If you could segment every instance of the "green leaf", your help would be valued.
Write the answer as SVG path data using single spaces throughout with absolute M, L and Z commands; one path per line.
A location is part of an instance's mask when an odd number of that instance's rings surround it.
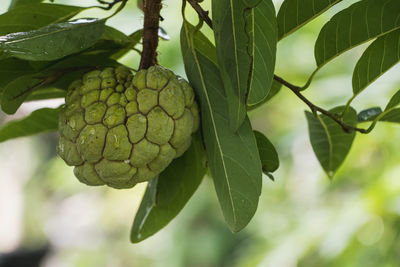
M 101 38 L 103 40 L 111 40 L 117 42 L 128 42 L 129 40 L 128 36 L 122 32 L 112 27 L 108 26 L 106 26 Z
M 107 57 L 107 55 L 82 55 L 78 54 L 80 55 L 75 55 L 67 57 L 48 66 L 48 72 L 52 73 L 56 71 L 68 69 L 75 70 L 84 69 L 82 70 L 87 71 L 87 68 L 96 68 L 106 66 L 117 66 L 121 65 L 116 61 Z
M 383 116 L 380 120 L 380 121 L 396 123 L 400 123 L 400 108 L 395 108 L 397 109 L 393 109 Z
M 9 7 L 9 10 L 13 9 L 17 7 L 33 3 L 39 3 L 43 1 L 44 0 L 12 0 Z
M 356 46 L 394 30 L 400 28 L 400 1 L 396 0 L 364 0 L 354 4 L 338 13 L 327 23 L 324 26 L 320 32 L 315 45 L 315 56 L 316 62 L 319 67 L 348 50 Z
M 118 50 L 123 48 L 129 44 L 130 44 L 130 41 L 128 36 L 116 29 L 108 26 L 106 26 L 101 38 L 96 44 L 85 51 L 85 53 L 90 52 L 97 51 L 108 52 L 115 53 L 115 50 Z
M 385 108 L 384 112 L 386 113 L 383 117 L 378 120 L 380 121 L 396 123 L 400 123 L 400 108 L 396 108 L 400 105 L 400 90 L 399 90 L 392 96 L 389 102 Z
M 295 0 L 285 0 L 282 4 L 279 10 L 277 18 L 278 24 L 278 36 L 279 40 L 280 40 L 297 30 L 333 6 L 343 0 L 301 0 L 303 1 Z
M 106 54 L 86 55 L 79 54 L 77 55 L 71 56 L 61 60 L 42 71 L 42 73 L 48 77 L 54 75 L 58 75 L 57 79 L 53 82 L 48 85 L 48 86 L 65 90 L 67 90 L 71 82 L 77 79 L 80 79 L 83 74 L 87 72 L 96 68 L 112 67 L 116 67 L 122 65 L 116 61 L 107 57 L 110 55 Z
M 115 53 L 111 56 L 114 59 L 118 59 L 125 55 L 127 53 L 132 49 L 138 44 L 139 44 L 142 38 L 143 32 L 142 28 L 138 30 L 128 36 L 128 40 L 129 42 L 121 49 Z
M 271 87 L 267 96 L 263 101 L 255 105 L 248 107 L 249 110 L 252 110 L 257 108 L 261 106 L 272 99 L 281 89 L 282 88 L 282 84 L 274 80 L 273 81 Z
M 75 6 L 71 6 L 54 4 L 37 3 L 33 3 L 28 5 L 19 6 L 1 15 L 0 16 L 0 36 L 15 32 L 19 32 L 28 31 L 40 28 L 46 26 L 50 24 L 63 22 L 73 17 L 83 10 L 84 8 Z
M 137 30 L 131 34 L 130 34 L 128 38 L 129 38 L 130 41 L 136 44 L 137 43 L 139 43 L 142 38 L 143 34 L 143 30 L 142 29 L 138 29 L 140 30 Z
M 250 46 L 249 44 L 251 59 L 251 73 L 249 79 L 249 87 L 247 103 L 250 106 L 255 105 L 263 101 L 269 93 L 273 79 L 276 55 L 277 37 L 277 24 L 275 14 L 275 9 L 272 0 L 262 0 L 257 6 L 246 12 L 247 18 L 247 30 L 250 37 Z
M 400 29 L 398 29 L 382 36 L 375 40 L 365 51 L 357 63 L 353 73 L 352 83 L 353 85 L 353 94 L 358 94 L 362 91 L 369 85 L 400 61 Z
M 385 108 L 385 110 L 388 110 L 398 106 L 400 103 L 400 90 L 398 90 L 391 98 L 389 102 Z
M 49 108 L 45 108 L 34 111 L 30 115 L 23 119 L 9 122 L 0 129 L 0 142 L 15 138 L 33 135 L 46 132 L 56 131 L 58 127 L 58 116 L 60 108 L 53 109 Z
M 80 19 L 78 20 L 50 25 L 40 29 L 26 32 L 22 32 L 5 35 L 0 37 L 0 52 L 22 59 L 37 61 L 44 60 L 55 60 L 81 51 L 93 45 L 98 40 L 99 40 L 104 30 L 104 20 L 94 19 Z
M 360 112 L 359 111 L 358 118 L 358 122 L 362 122 L 371 121 L 375 119 L 378 115 L 382 113 L 382 109 L 379 107 L 372 107 L 374 108 L 369 108 Z
M 228 103 L 223 88 L 223 83 L 218 68 L 210 58 L 212 54 L 212 45 L 203 34 L 185 21 L 181 31 L 181 45 L 186 73 L 199 98 L 201 110 L 202 127 L 208 161 L 218 198 L 226 221 L 233 233 L 239 231 L 247 225 L 253 216 L 257 208 L 261 187 L 262 170 L 256 142 L 250 123 L 246 116 L 244 122 L 236 132 L 229 127 Z
M 86 72 L 94 68 L 108 66 L 113 67 L 121 65 L 114 60 L 108 58 L 101 55 L 77 55 L 75 56 L 71 56 L 50 65 L 46 68 L 33 74 L 24 75 L 20 76 L 7 84 L 4 88 L 1 100 L 1 104 L 3 111 L 9 114 L 13 114 L 25 100 L 32 100 L 28 97 L 34 92 L 52 88 L 52 89 L 57 88 L 66 90 L 71 82 L 76 79 L 78 79 Z M 32 98 L 36 98 L 41 95 L 38 93 Z M 47 96 L 43 95 L 42 96 L 45 100 Z M 57 92 L 56 98 L 60 96 Z
M 268 138 L 263 134 L 261 132 L 255 131 L 254 132 L 254 136 L 255 134 L 258 149 L 262 165 L 263 172 L 267 174 L 267 175 L 275 171 L 279 168 L 279 159 L 278 154 L 275 148 Z
M 154 234 L 167 225 L 172 219 L 176 217 L 186 204 L 197 189 L 203 178 L 206 172 L 206 165 L 205 154 L 200 133 L 196 133 L 193 137 L 192 145 L 184 155 L 176 159 L 156 178 L 149 182 L 145 193 L 135 218 L 131 232 L 131 241 L 136 244 Z
M 215 39 L 218 62 L 226 96 L 228 101 L 229 119 L 230 127 L 236 131 L 243 122 L 246 116 L 246 100 L 249 89 L 249 74 L 251 73 L 252 57 L 248 49 L 250 39 L 250 35 L 246 30 L 246 20 L 245 13 L 249 8 L 244 1 L 222 0 L 214 0 L 212 3 L 213 28 Z
M 4 86 L 14 79 L 23 75 L 29 74 L 33 72 L 34 71 L 27 61 L 25 61 L 13 58 L 9 58 L 9 59 L 0 60 L 0 66 L 5 66 L 1 68 L 0 69 L 0 92 L 2 92 L 4 88 Z
M 312 113 L 306 111 L 306 116 L 308 123 L 310 141 L 315 154 L 317 157 L 321 165 L 330 178 L 332 177 L 343 162 L 349 152 L 355 136 L 355 132 L 347 133 L 343 131 L 342 127 L 330 118 L 324 115 L 320 115 L 316 118 Z M 342 120 L 350 126 L 356 126 L 357 122 L 357 112 L 351 107 Z M 342 106 L 330 110 L 330 112 L 337 114 L 341 113 L 345 108 Z
M 138 30 L 129 36 L 128 36 L 114 28 L 106 26 L 103 34 L 100 40 L 96 44 L 85 51 L 85 54 L 91 54 L 106 53 L 110 55 L 113 59 L 117 59 L 123 56 L 139 43 L 142 37 L 142 29 Z
M 36 91 L 32 92 L 33 93 L 26 97 L 25 101 L 42 100 L 47 99 L 60 98 L 64 98 L 66 95 L 66 90 L 52 87 L 48 87 L 46 88 L 40 89 Z
M 269 101 L 270 100 L 279 93 L 282 87 L 282 84 L 274 80 L 272 83 L 271 88 L 268 95 L 266 99 L 263 100 L 264 103 Z
M 377 120 L 380 122 L 385 122 L 396 123 L 400 123 L 400 108 L 394 108 L 386 111 L 385 114 L 380 113 L 373 117 L 368 118 L 367 122 L 368 121 L 374 121 L 379 115 L 382 117 Z
M 8 114 L 14 114 L 19 107 L 23 102 L 28 95 L 33 91 L 38 89 L 44 86 L 46 82 L 46 77 L 39 77 L 36 75 L 27 75 L 25 76 L 21 76 L 9 83 L 5 86 L 1 100 L 1 106 L 3 111 Z
M 374 122 L 371 127 L 374 127 L 377 121 L 396 122 L 396 123 L 400 122 L 400 109 L 396 108 L 400 105 L 400 90 L 399 90 L 392 96 L 386 107 L 384 111 L 379 107 L 370 108 L 365 110 L 361 111 L 358 116 L 358 122 L 374 121 Z

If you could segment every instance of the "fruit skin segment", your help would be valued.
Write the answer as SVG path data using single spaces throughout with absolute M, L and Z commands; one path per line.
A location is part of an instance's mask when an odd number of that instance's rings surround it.
M 129 69 L 121 66 L 116 68 L 106 68 L 102 70 L 95 70 L 87 73 L 79 80 L 72 82 L 67 92 L 65 104 L 60 113 L 59 120 L 59 129 L 60 137 L 57 149 L 58 155 L 70 166 L 75 166 L 74 171 L 75 176 L 83 183 L 90 185 L 106 185 L 119 189 L 132 187 L 138 183 L 148 181 L 160 173 L 176 158 L 182 155 L 189 147 L 191 143 L 191 136 L 199 127 L 199 113 L 197 104 L 194 98 L 194 91 L 186 81 L 172 72 L 160 66 L 153 66 L 146 70 L 140 70 L 134 76 Z

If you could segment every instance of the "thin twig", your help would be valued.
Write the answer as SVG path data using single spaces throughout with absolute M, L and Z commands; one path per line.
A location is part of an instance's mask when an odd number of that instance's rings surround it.
M 202 19 L 211 29 L 213 28 L 212 21 L 209 16 L 209 12 L 204 10 L 199 4 L 197 0 L 187 0 L 193 8 L 198 14 L 201 20 Z
M 153 65 L 157 64 L 157 54 L 156 50 L 158 45 L 158 33 L 159 25 L 160 11 L 162 7 L 161 0 L 145 0 L 143 9 L 144 15 L 143 40 L 143 47 L 140 65 L 138 69 L 146 69 Z
M 345 132 L 357 131 L 361 133 L 368 133 L 367 129 L 358 128 L 347 124 L 335 114 L 328 111 L 320 107 L 315 105 L 303 95 L 300 93 L 301 87 L 293 85 L 282 78 L 276 75 L 274 75 L 274 80 L 280 83 L 288 88 L 299 98 L 306 104 L 307 104 L 313 113 L 320 112 L 320 113 L 325 115 L 333 120 L 340 125 Z

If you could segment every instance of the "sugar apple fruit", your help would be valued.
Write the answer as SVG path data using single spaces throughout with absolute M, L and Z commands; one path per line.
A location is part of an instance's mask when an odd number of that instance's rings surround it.
M 172 72 L 160 66 L 153 66 L 146 70 L 140 70 L 134 76 L 126 67 L 108 68 L 88 72 L 79 80 L 73 82 L 67 92 L 65 104 L 60 113 L 59 122 L 60 137 L 57 152 L 69 166 L 75 166 L 74 171 L 75 176 L 82 182 L 89 185 L 106 185 L 116 188 L 129 188 L 140 182 L 148 181 L 164 170 L 174 158 L 181 156 L 191 144 L 191 134 L 199 128 L 199 118 L 198 107 L 195 101 L 193 90 L 186 81 Z

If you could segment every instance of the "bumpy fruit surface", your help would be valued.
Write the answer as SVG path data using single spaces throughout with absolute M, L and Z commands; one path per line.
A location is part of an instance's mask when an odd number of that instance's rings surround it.
M 197 130 L 199 125 L 198 107 L 194 99 L 194 91 L 186 81 L 165 68 L 158 66 L 154 66 L 146 70 L 141 70 L 134 75 L 127 69 L 123 67 L 92 71 L 84 75 L 82 79 L 73 82 L 68 89 L 65 105 L 60 113 L 59 124 L 60 137 L 57 152 L 69 166 L 75 166 L 74 171 L 75 176 L 82 182 L 89 185 L 108 185 L 115 188 L 129 188 L 140 182 L 148 181 L 164 170 L 174 158 L 181 156 L 191 144 L 191 134 Z

